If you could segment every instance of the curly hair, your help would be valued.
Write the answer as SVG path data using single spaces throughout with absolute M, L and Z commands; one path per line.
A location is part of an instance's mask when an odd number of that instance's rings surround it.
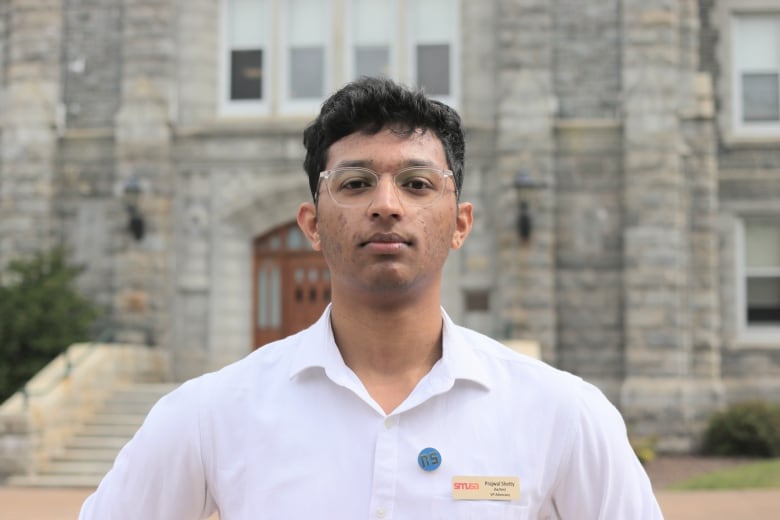
M 390 125 L 410 134 L 416 130 L 431 131 L 441 140 L 449 168 L 454 174 L 456 192 L 459 196 L 462 184 L 465 153 L 465 141 L 460 117 L 455 110 L 443 103 L 429 98 L 422 90 L 409 88 L 386 78 L 363 77 L 346 85 L 325 101 L 317 118 L 304 130 L 303 139 L 306 154 L 303 165 L 308 178 L 312 196 L 316 199 L 320 172 L 325 169 L 329 147 L 342 138 L 357 132 L 373 135 Z

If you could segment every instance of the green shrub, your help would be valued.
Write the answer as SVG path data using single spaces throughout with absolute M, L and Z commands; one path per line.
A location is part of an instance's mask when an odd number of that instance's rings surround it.
M 703 441 L 703 450 L 705 454 L 718 455 L 752 456 L 765 457 L 780 457 L 780 404 L 757 401 L 737 404 L 731 406 L 724 411 L 716 414 L 710 419 Z
M 28 259 L 11 261 L 0 279 L 0 403 L 20 388 L 37 372 L 72 343 L 85 340 L 90 326 L 97 315 L 96 308 L 78 293 L 75 287 L 75 280 L 81 270 L 67 264 L 65 252 L 60 248 L 49 252 L 40 253 Z

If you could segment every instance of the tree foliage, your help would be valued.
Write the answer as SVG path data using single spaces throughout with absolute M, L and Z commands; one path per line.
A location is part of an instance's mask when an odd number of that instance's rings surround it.
M 97 308 L 76 291 L 75 282 L 81 269 L 68 264 L 65 251 L 58 248 L 51 251 L 40 253 L 30 258 L 11 261 L 4 273 L 0 273 L 0 403 L 20 388 L 36 373 L 71 344 L 86 339 L 90 327 L 97 315 Z

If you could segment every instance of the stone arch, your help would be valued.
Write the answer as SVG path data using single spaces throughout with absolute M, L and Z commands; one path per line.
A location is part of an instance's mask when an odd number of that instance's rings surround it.
M 305 178 L 301 172 L 279 173 L 273 182 L 237 182 L 229 189 L 222 190 L 217 199 L 212 241 L 212 278 L 209 317 L 209 363 L 212 368 L 217 368 L 242 357 L 250 351 L 252 327 L 251 321 L 252 297 L 250 284 L 252 265 L 252 246 L 254 238 L 295 220 L 299 204 L 312 199 Z

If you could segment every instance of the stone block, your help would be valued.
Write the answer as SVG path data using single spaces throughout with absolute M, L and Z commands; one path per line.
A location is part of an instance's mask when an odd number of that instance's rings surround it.
M 22 413 L 7 414 L 3 413 L 0 417 L 0 437 L 11 436 L 23 436 L 31 431 L 31 429 L 28 417 Z

